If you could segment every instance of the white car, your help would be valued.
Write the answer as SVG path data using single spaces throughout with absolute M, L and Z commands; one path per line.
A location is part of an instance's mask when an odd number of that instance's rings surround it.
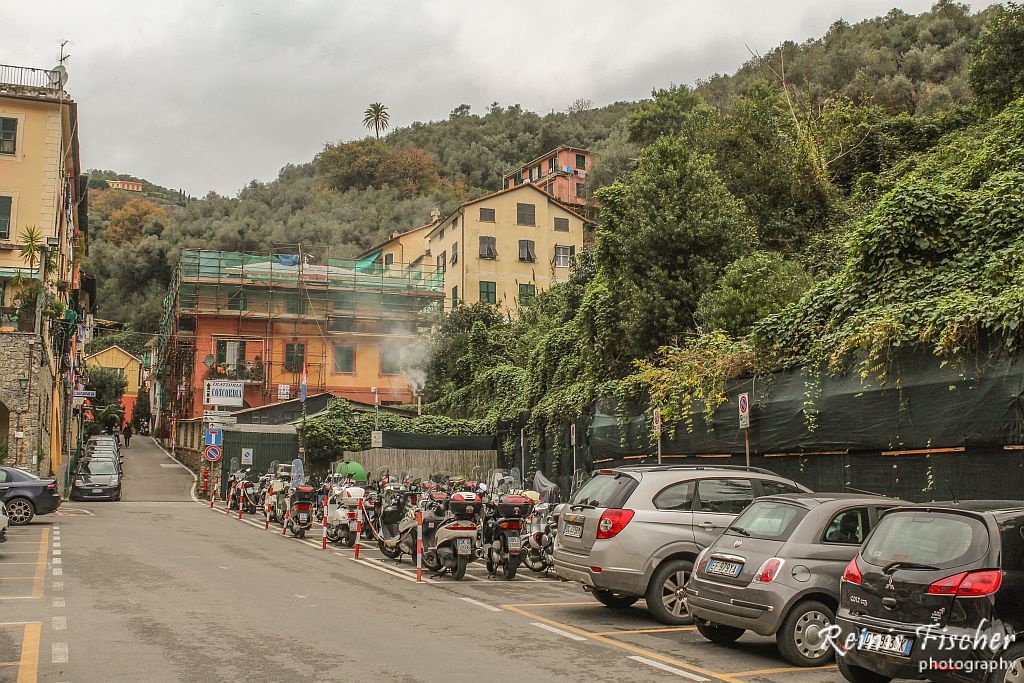
M 9 524 L 9 520 L 4 503 L 0 502 L 0 543 L 7 541 L 7 532 Z

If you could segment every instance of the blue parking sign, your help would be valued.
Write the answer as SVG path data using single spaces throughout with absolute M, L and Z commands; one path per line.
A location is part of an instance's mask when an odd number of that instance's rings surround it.
M 207 429 L 205 432 L 205 438 L 204 445 L 209 446 L 222 446 L 223 442 L 223 432 L 219 429 Z

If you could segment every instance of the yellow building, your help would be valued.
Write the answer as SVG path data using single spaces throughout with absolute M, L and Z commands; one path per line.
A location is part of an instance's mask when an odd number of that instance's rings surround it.
M 6 449 L 11 461 L 44 473 L 59 473 L 63 454 L 69 448 L 70 388 L 77 383 L 75 342 L 84 316 L 92 307 L 93 282 L 77 269 L 87 228 L 86 177 L 80 173 L 77 105 L 63 89 L 67 74 L 62 66 L 49 70 L 0 65 L 0 448 Z
M 584 218 L 532 184 L 528 183 L 493 193 L 465 203 L 427 232 L 425 257 L 443 271 L 447 309 L 462 303 L 484 302 L 498 305 L 511 312 L 516 311 L 520 303 L 568 278 L 572 259 L 584 244 Z
M 143 364 L 142 359 L 117 345 L 114 345 L 86 356 L 85 361 L 87 367 L 107 368 L 117 370 L 126 381 L 126 385 L 121 402 L 125 409 L 125 422 L 131 421 L 135 403 L 143 380 L 142 375 Z

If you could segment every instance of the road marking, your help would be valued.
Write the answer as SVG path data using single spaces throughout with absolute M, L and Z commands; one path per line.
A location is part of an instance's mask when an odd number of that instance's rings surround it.
M 52 553 L 54 557 L 60 557 L 62 554 L 62 550 L 58 549 L 53 549 Z
M 183 468 L 183 466 L 179 464 L 175 463 L 162 463 L 161 462 L 160 467 L 165 468 L 172 468 L 176 469 L 179 468 Z
M 52 601 L 52 608 L 64 608 L 66 605 L 64 597 L 54 597 Z
M 792 673 L 805 672 L 819 670 L 823 670 L 838 669 L 837 665 L 826 665 L 818 667 L 797 667 L 777 668 L 756 670 L 744 671 L 725 675 L 724 678 L 738 678 L 759 675 L 766 675 L 784 673 Z
M 62 558 L 58 557 L 54 557 L 52 560 L 52 564 L 57 565 L 61 565 L 62 563 Z
M 460 598 L 460 599 L 471 604 L 481 607 L 490 611 L 497 612 L 504 611 L 499 608 L 476 600 L 471 598 L 465 597 Z
M 39 647 L 41 630 L 41 623 L 25 624 L 19 666 L 18 683 L 36 683 L 38 676 Z
M 54 576 L 58 576 L 62 575 L 62 568 L 56 567 L 52 569 L 52 575 Z
M 198 486 L 198 477 L 196 473 L 186 467 L 160 444 L 154 436 L 149 436 L 153 443 L 165 455 L 179 465 L 185 468 L 193 477 L 193 484 L 190 490 L 190 496 L 193 502 L 202 503 L 196 495 L 196 490 Z
M 540 622 L 532 622 L 531 625 L 570 639 L 576 641 L 585 641 L 586 638 Z
M 63 642 L 56 643 L 52 643 L 51 652 L 51 663 L 68 663 L 68 655 L 69 655 L 67 643 Z
M 696 627 L 690 626 L 688 627 L 676 627 L 666 628 L 646 629 L 624 630 L 597 632 L 593 635 L 606 636 L 611 636 L 639 634 L 661 633 L 691 631 L 695 631 Z
M 66 616 L 54 616 L 51 618 L 52 622 L 52 630 L 66 630 L 67 626 L 66 620 Z
M 695 681 L 702 683 L 708 681 L 707 678 L 693 674 L 687 671 L 682 670 L 642 656 L 635 655 L 627 657 L 630 659 L 669 673 Z
M 35 579 L 35 576 L 29 576 L 25 577 L 0 577 L 0 580 L 26 580 Z
M 353 558 L 352 561 L 357 563 L 402 579 L 416 583 L 415 577 L 385 566 L 378 560 L 370 559 L 359 559 L 357 560 Z M 435 583 L 432 579 L 424 579 L 422 583 L 429 584 Z
M 53 590 L 58 591 L 63 590 L 63 584 L 62 580 L 57 582 L 53 582 L 52 587 Z
M 40 622 L 16 621 L 18 622 L 0 622 L 0 627 L 23 626 L 30 624 L 39 624 Z
M 55 541 L 52 545 L 53 548 L 56 549 L 60 549 L 61 547 L 61 543 Z
M 303 599 L 308 599 L 307 596 L 297 594 L 293 594 L 295 595 L 295 597 Z
M 600 606 L 600 603 L 593 601 L 588 601 L 584 602 L 559 602 L 537 603 L 520 603 L 508 605 L 503 605 L 503 607 L 544 607 L 567 606 Z
M 44 589 L 45 572 L 47 556 L 47 547 L 49 530 L 44 528 L 42 532 L 38 554 L 36 571 L 33 582 L 33 586 L 31 594 L 33 598 L 38 598 L 42 597 Z
M 226 570 L 229 568 L 225 566 L 222 566 L 218 565 L 218 569 L 219 568 Z

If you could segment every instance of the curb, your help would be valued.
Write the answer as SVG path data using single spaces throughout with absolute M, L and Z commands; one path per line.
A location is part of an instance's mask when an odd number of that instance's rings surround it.
M 200 503 L 202 502 L 197 497 L 195 492 L 198 485 L 198 475 L 176 458 L 169 452 L 151 435 L 150 438 L 153 442 L 164 454 L 190 473 L 193 477 L 193 485 L 190 491 L 190 495 L 193 502 Z

